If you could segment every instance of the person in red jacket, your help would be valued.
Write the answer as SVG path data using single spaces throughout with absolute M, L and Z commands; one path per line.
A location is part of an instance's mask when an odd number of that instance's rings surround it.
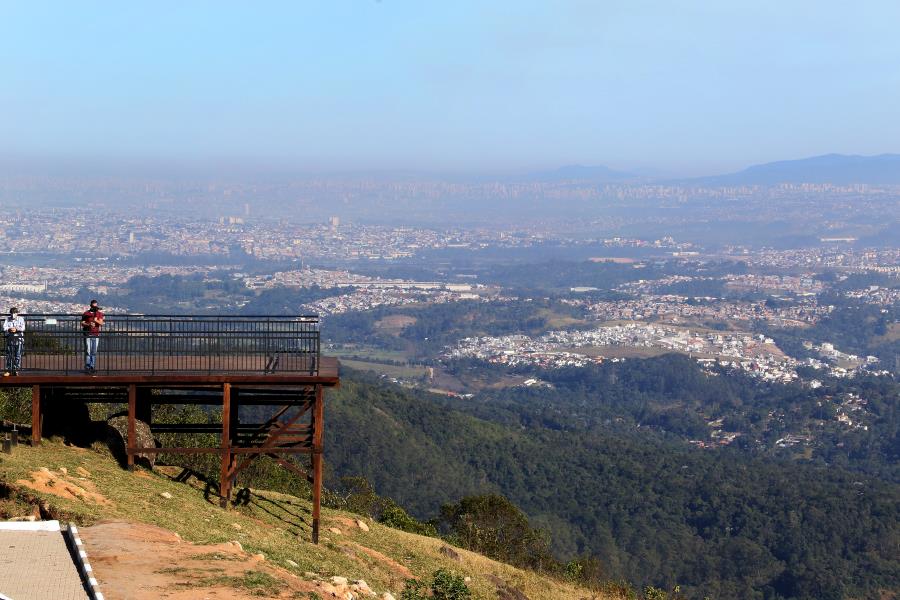
M 89 309 L 84 312 L 82 316 L 81 324 L 85 342 L 85 373 L 94 373 L 96 369 L 96 360 L 99 344 L 100 332 L 104 322 L 104 315 L 100 308 L 97 300 L 91 300 Z

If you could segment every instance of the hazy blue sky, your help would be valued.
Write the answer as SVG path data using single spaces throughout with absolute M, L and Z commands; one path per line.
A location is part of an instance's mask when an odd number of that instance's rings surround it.
M 869 154 L 900 151 L 900 1 L 831 0 L 592 1 L 411 1 L 217 2 L 0 2 L 0 157 L 191 162 L 243 161 L 308 169 L 419 169 L 444 170 L 540 168 L 575 163 L 693 173 L 726 170 L 755 162 L 835 152 Z

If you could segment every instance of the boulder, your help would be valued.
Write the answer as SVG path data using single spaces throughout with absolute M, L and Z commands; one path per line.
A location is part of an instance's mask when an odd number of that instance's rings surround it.
M 452 560 L 459 561 L 461 560 L 459 553 L 447 546 L 441 546 L 439 550 L 440 554 Z
M 357 580 L 350 587 L 351 591 L 355 591 L 362 595 L 371 596 L 375 596 L 375 594 L 364 580 Z
M 366 532 L 370 531 L 368 526 L 364 521 L 360 520 L 356 520 L 356 524 L 358 528 L 365 532 Z
M 117 416 L 110 418 L 107 422 L 108 427 L 107 442 L 111 452 L 124 464 L 127 462 L 125 450 L 127 446 L 128 432 L 128 416 Z M 136 419 L 135 426 L 136 447 L 156 448 L 157 446 L 148 424 L 142 421 Z M 149 468 L 155 466 L 156 454 L 136 454 L 136 461 Z

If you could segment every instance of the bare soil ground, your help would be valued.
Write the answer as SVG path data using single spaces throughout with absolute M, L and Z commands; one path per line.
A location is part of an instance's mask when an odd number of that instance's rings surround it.
M 388 315 L 377 321 L 374 325 L 375 329 L 391 335 L 398 336 L 407 327 L 416 323 L 418 318 L 407 315 L 402 315 L 397 314 L 393 315 Z
M 105 506 L 109 506 L 113 503 L 97 491 L 93 483 L 80 473 L 76 476 L 69 475 L 67 471 L 54 472 L 45 467 L 30 473 L 30 480 L 17 480 L 16 484 L 32 490 L 49 494 L 63 498 L 82 501 Z M 85 470 L 81 469 L 85 473 L 89 473 Z
M 306 597 L 300 593 L 315 591 L 321 594 L 323 590 L 314 582 L 304 581 L 285 570 L 267 563 L 265 559 L 245 553 L 236 543 L 197 545 L 183 541 L 176 533 L 150 525 L 121 521 L 111 521 L 79 529 L 91 564 L 105 597 L 111 599 L 145 600 L 158 599 L 187 600 L 213 599 L 220 600 L 238 600 L 263 597 L 274 598 Z

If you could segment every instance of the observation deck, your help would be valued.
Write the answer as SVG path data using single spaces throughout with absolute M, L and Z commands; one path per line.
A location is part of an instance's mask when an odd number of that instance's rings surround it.
M 337 359 L 320 357 L 319 320 L 317 316 L 294 316 L 242 315 L 236 316 L 107 314 L 101 331 L 96 369 L 92 374 L 84 371 L 84 343 L 80 315 L 48 314 L 32 314 L 24 316 L 26 324 L 22 368 L 17 378 L 4 378 L 0 385 L 22 385 L 46 383 L 87 384 L 166 381 L 255 382 L 284 383 L 288 381 L 337 385 Z
M 340 386 L 338 359 L 321 356 L 318 316 L 224 315 L 167 315 L 105 314 L 94 371 L 85 371 L 85 339 L 79 314 L 24 314 L 26 324 L 22 362 L 17 376 L 0 377 L 0 387 L 32 387 L 32 444 L 40 444 L 45 414 L 58 417 L 77 404 L 98 403 L 127 405 L 127 438 L 125 450 L 128 468 L 134 468 L 135 459 L 155 454 L 220 454 L 221 460 L 219 487 L 221 507 L 227 508 L 237 477 L 256 457 L 267 456 L 312 484 L 312 540 L 317 543 L 323 473 L 324 389 Z M 147 424 L 151 434 L 174 433 L 183 435 L 218 434 L 218 445 L 163 447 L 154 439 L 153 446 L 137 444 L 137 423 Z M 221 416 L 221 422 L 184 423 L 156 422 L 154 406 L 188 404 L 213 407 L 204 414 Z M 303 455 L 310 455 L 308 470 L 298 459 Z M 242 413 L 253 422 L 241 422 Z

